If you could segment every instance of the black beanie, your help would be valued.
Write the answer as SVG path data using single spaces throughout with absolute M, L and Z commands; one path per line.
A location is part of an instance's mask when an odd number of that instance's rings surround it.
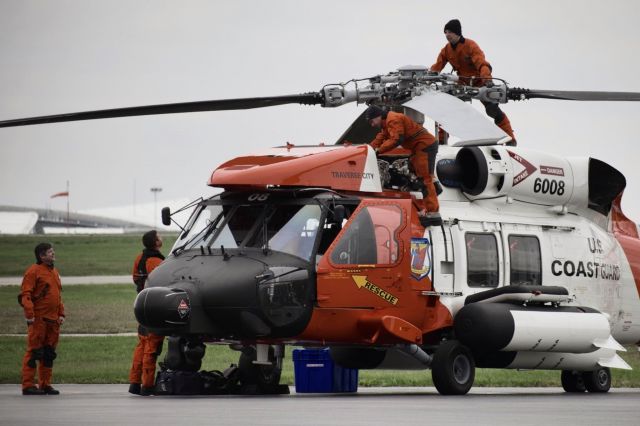
M 365 112 L 365 118 L 366 120 L 370 120 L 383 115 L 383 110 L 379 107 L 375 105 L 370 105 Z
M 444 31 L 448 31 L 447 30 L 460 36 L 462 35 L 461 26 L 461 22 L 457 19 L 453 19 L 448 22 L 447 23 L 444 28 Z

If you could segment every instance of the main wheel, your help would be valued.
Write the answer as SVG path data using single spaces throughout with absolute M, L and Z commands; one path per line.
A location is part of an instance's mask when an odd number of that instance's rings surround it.
M 585 392 L 586 388 L 582 373 L 577 371 L 567 370 L 563 370 L 561 374 L 561 381 L 563 389 L 567 392 L 574 393 L 578 393 Z
M 431 367 L 432 371 L 432 378 L 435 386 L 439 393 L 443 395 L 464 395 L 469 391 L 473 384 L 475 376 L 475 363 L 471 351 L 459 342 L 454 340 L 444 342 L 439 346 L 434 355 Z
M 590 392 L 595 393 L 605 393 L 609 391 L 611 386 L 611 374 L 610 369 L 606 367 L 603 367 L 591 372 L 583 372 L 583 378 L 586 389 Z

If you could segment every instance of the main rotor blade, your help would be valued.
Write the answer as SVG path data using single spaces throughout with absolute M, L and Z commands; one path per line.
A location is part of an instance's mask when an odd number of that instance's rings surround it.
M 323 103 L 321 94 L 316 92 L 311 92 L 303 94 L 269 97 L 244 98 L 177 103 L 120 108 L 80 112 L 0 121 L 0 127 L 10 127 L 51 123 L 134 116 L 168 114 L 194 112 L 251 109 L 295 103 L 311 105 Z
M 594 91 L 571 91 L 526 89 L 518 88 L 510 88 L 507 95 L 509 99 L 516 100 L 520 100 L 537 98 L 563 100 L 588 101 L 640 101 L 640 93 L 636 92 L 616 92 Z

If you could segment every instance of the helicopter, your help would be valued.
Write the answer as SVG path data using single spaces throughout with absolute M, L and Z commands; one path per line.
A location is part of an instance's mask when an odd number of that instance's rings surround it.
M 279 385 L 286 345 L 328 348 L 335 364 L 354 369 L 431 370 L 434 385 L 441 395 L 464 395 L 472 388 L 476 368 L 560 370 L 563 389 L 568 392 L 607 392 L 611 385 L 611 368 L 631 369 L 617 353 L 626 350 L 623 345 L 640 344 L 640 241 L 636 224 L 625 216 L 620 206 L 626 178 L 611 165 L 590 157 L 565 158 L 513 145 L 510 137 L 469 104 L 473 100 L 500 103 L 538 98 L 585 101 L 640 101 L 640 93 L 533 90 L 509 87 L 504 80 L 482 85 L 459 81 L 455 75 L 430 72 L 425 66 L 408 65 L 386 74 L 324 86 L 320 91 L 286 96 L 217 100 L 99 110 L 2 121 L 0 127 L 144 115 L 259 108 L 294 103 L 335 108 L 352 102 L 371 104 L 407 114 L 420 124 L 429 116 L 441 130 L 435 172 L 442 185 L 439 219 L 420 217 L 421 193 L 406 150 L 400 147 L 378 156 L 368 144 L 377 133 L 362 113 L 333 145 L 285 145 L 229 160 L 214 169 L 207 184 L 223 191 L 217 195 L 195 201 L 177 212 L 161 211 L 165 226 L 182 210 L 193 210 L 166 260 L 150 274 L 146 287 L 136 298 L 134 310 L 137 321 L 154 333 L 170 336 L 165 364 L 175 370 L 198 371 L 207 344 L 223 344 L 239 351 L 239 381 L 264 393 L 288 392 Z M 448 134 L 460 140 L 449 145 Z

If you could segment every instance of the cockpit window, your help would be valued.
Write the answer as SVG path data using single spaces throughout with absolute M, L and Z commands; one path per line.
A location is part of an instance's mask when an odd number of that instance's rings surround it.
M 309 198 L 309 205 L 303 202 L 293 203 L 262 203 L 248 204 L 228 202 L 216 200 L 197 212 L 197 217 L 189 221 L 194 224 L 184 232 L 176 246 L 179 250 L 203 247 L 232 249 L 246 247 L 283 252 L 305 259 L 310 260 L 319 229 L 323 211 L 317 201 Z M 189 240 L 183 242 L 186 235 Z
M 260 225 L 247 243 L 247 247 L 266 248 L 273 250 L 288 253 L 309 260 L 311 255 L 318 231 L 320 220 L 321 210 L 319 205 L 289 205 L 271 206 L 267 210 Z
M 373 265 L 390 265 L 398 262 L 399 254 L 398 233 L 402 224 L 402 210 L 396 205 L 371 205 L 361 210 L 332 249 L 331 262 L 336 265 L 364 264 Z
M 215 205 L 207 205 L 197 213 L 197 217 L 192 222 L 192 226 L 186 229 L 182 236 L 178 240 L 175 246 L 187 250 L 196 247 L 209 245 L 213 237 L 219 234 L 220 244 L 227 248 L 236 248 L 238 245 L 226 226 L 218 232 L 219 228 L 228 221 L 235 209 L 227 206 Z M 182 240 L 185 235 L 189 237 L 185 244 Z

